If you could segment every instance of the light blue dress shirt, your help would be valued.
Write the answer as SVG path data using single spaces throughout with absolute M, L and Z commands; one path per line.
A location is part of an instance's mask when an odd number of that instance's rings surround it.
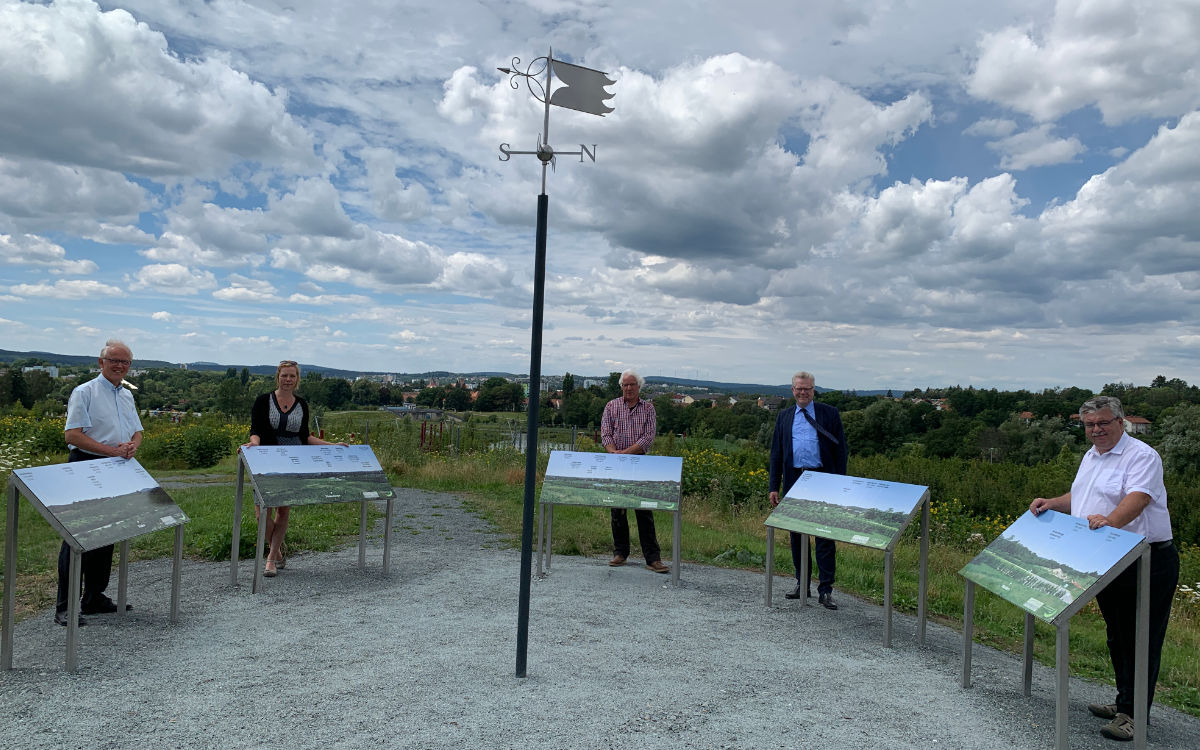
M 134 434 L 143 430 L 132 394 L 125 388 L 113 385 L 102 375 L 75 388 L 69 397 L 65 430 L 82 428 L 83 434 L 101 443 L 114 447 L 130 440 Z
M 815 409 L 811 401 L 803 410 L 797 407 L 793 420 L 792 431 L 793 464 L 794 468 L 820 468 L 822 464 L 819 447 L 817 432 L 814 427 L 804 416 L 805 411 L 815 420 Z

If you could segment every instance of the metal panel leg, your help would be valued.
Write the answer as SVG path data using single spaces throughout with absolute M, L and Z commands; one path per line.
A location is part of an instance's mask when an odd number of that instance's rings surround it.
M 883 644 L 885 648 L 891 648 L 892 616 L 894 563 L 892 549 L 885 552 L 884 611 L 884 621 Z
M 1057 626 L 1056 651 L 1056 719 L 1055 744 L 1056 750 L 1069 750 L 1068 737 L 1069 679 L 1069 620 Z
M 238 577 L 238 566 L 240 554 L 240 531 L 243 509 L 243 492 L 245 468 L 241 452 L 239 450 L 237 478 L 231 535 L 230 570 L 230 586 L 236 586 Z
M 543 577 L 543 561 L 544 551 L 543 547 L 546 518 L 546 503 L 539 500 L 537 514 L 536 562 L 536 575 L 539 579 Z
M 367 522 L 367 501 L 363 499 L 360 503 L 360 524 L 359 545 L 358 566 L 360 570 L 365 570 L 366 566 L 366 544 Z
M 929 526 L 930 522 L 930 501 L 928 494 L 922 506 L 922 522 L 920 549 L 918 606 L 918 640 L 921 645 L 925 645 L 928 613 L 927 601 L 928 591 Z
M 81 605 L 80 601 L 81 589 L 81 552 L 73 547 L 70 552 L 67 619 L 68 618 L 66 645 L 66 671 L 75 671 L 77 667 L 77 645 L 78 627 Z
M 961 688 L 968 688 L 972 687 L 971 678 L 971 669 L 973 638 L 973 622 L 975 587 L 975 583 L 967 579 L 965 588 L 964 603 L 963 638 Z
M 674 513 L 673 542 L 673 562 L 671 574 L 672 582 L 677 587 L 680 583 L 681 537 L 682 516 L 681 504 Z
M 551 504 L 549 508 L 548 515 L 546 543 L 546 574 L 550 575 L 552 560 L 552 545 L 553 527 L 555 511 L 555 505 Z
M 14 616 L 15 608 L 15 584 L 17 568 L 17 546 L 16 541 L 18 514 L 18 493 L 16 487 L 10 485 L 7 493 L 6 512 L 5 566 L 2 613 L 0 617 L 0 668 L 6 671 L 12 669 Z
M 256 546 L 255 563 L 252 584 L 252 593 L 257 593 L 262 585 L 262 574 L 264 570 L 263 551 L 266 536 L 267 514 L 271 509 L 266 506 L 260 506 L 258 516 L 258 525 Z
M 772 594 L 774 559 L 774 527 L 767 526 L 766 556 L 765 606 L 772 607 Z
M 384 575 L 390 575 L 390 549 L 392 533 L 394 497 L 386 500 L 384 540 L 383 571 Z
M 1026 613 L 1024 617 L 1024 646 L 1023 669 L 1023 694 L 1027 697 L 1031 697 L 1035 626 L 1033 614 Z
M 129 541 L 125 540 L 120 543 L 119 549 L 117 615 L 120 618 L 124 618 L 126 611 L 126 607 L 128 592 L 128 571 Z
M 174 624 L 178 622 L 181 581 L 181 575 L 184 527 L 180 524 L 175 531 L 174 549 L 171 584 L 170 623 Z
M 808 584 L 810 573 L 811 558 L 810 549 L 810 538 L 808 534 L 801 534 L 801 553 L 802 559 L 800 569 L 800 587 L 804 589 L 804 595 L 801 601 L 802 606 L 808 606 Z
M 1149 694 L 1148 671 L 1150 578 L 1150 547 L 1146 545 L 1138 564 L 1137 624 L 1135 632 L 1134 679 L 1134 745 L 1140 750 L 1146 748 L 1149 705 L 1148 700 Z

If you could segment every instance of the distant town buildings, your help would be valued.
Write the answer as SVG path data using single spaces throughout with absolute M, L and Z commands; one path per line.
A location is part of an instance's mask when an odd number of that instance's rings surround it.
M 1138 435 L 1149 434 L 1151 431 L 1151 422 L 1143 417 L 1137 416 L 1129 416 L 1127 415 L 1124 420 L 1124 428 L 1127 433 L 1133 435 Z

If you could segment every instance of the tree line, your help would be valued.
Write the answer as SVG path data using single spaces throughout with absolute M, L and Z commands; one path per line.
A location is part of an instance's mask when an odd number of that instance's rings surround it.
M 1008 391 L 957 387 L 913 389 L 898 396 L 859 395 L 853 391 L 824 391 L 817 399 L 841 410 L 851 455 L 916 455 L 1036 465 L 1088 447 L 1080 425 L 1072 419 L 1082 401 L 1099 394 L 1079 387 Z M 1128 416 L 1146 417 L 1154 427 L 1144 439 L 1160 449 L 1172 473 L 1195 472 L 1200 465 L 1200 387 L 1160 375 L 1147 385 L 1117 382 L 1105 385 L 1099 393 L 1120 397 Z M 274 388 L 272 375 L 254 375 L 245 368 L 228 368 L 223 372 L 157 368 L 128 379 L 137 386 L 136 401 L 141 409 L 223 413 L 236 418 L 246 416 L 255 397 Z M 660 434 L 719 439 L 768 447 L 776 413 L 760 406 L 756 394 L 744 393 L 714 399 L 700 397 L 689 405 L 676 404 L 671 393 L 655 393 L 656 386 L 648 386 L 642 393 L 655 404 Z M 22 367 L 44 363 L 37 360 L 19 360 L 0 373 L 0 413 L 62 414 L 71 388 L 96 374 L 89 367 L 62 367 L 57 379 L 42 371 L 22 372 Z M 611 372 L 605 382 L 577 388 L 575 375 L 563 375 L 561 392 L 543 392 L 539 410 L 541 423 L 599 430 L 604 404 L 620 395 L 619 373 Z M 298 391 L 318 411 L 386 406 L 403 402 L 401 387 L 364 379 L 351 381 L 310 371 L 303 374 Z M 525 398 L 524 386 L 494 376 L 481 384 L 475 397 L 462 383 L 421 388 L 415 397 L 415 404 L 461 411 L 522 411 Z

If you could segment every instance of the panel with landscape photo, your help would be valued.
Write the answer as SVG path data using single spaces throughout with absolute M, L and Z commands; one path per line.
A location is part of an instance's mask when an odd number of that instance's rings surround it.
M 394 498 L 394 492 L 387 477 L 369 445 L 318 445 L 314 446 L 260 446 L 241 449 L 259 502 L 268 507 L 363 501 Z
M 913 517 L 927 491 L 925 486 L 810 471 L 806 471 L 789 490 L 765 523 L 769 526 L 799 533 L 809 534 L 879 549 L 887 549 L 902 532 Z
M 549 459 L 540 497 L 543 503 L 675 511 L 680 503 L 682 461 L 680 457 L 553 451 Z
M 1049 510 L 1037 516 L 1027 511 L 960 571 L 961 575 L 1030 613 L 1048 622 L 1052 621 L 1084 596 L 1099 580 L 1142 541 L 1142 536 L 1110 527 L 1091 530 L 1086 520 Z
M 45 516 L 51 517 L 67 532 L 69 543 L 83 551 L 95 549 L 158 530 L 174 527 L 188 521 L 187 516 L 135 459 L 110 458 L 21 469 L 13 472 L 28 491 L 31 500 Z

